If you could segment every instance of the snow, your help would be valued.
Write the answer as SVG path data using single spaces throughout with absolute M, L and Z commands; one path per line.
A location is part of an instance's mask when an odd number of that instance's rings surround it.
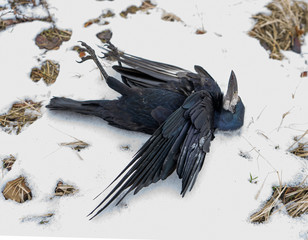
M 273 186 L 279 184 L 278 172 L 283 184 L 295 185 L 304 180 L 308 173 L 307 162 L 287 152 L 295 137 L 303 134 L 308 128 L 308 103 L 307 98 L 308 78 L 300 78 L 300 73 L 307 70 L 308 36 L 301 55 L 284 51 L 286 58 L 281 61 L 270 59 L 257 40 L 246 35 L 253 25 L 252 14 L 267 10 L 263 7 L 270 1 L 260 0 L 178 1 L 156 0 L 158 6 L 147 14 L 139 12 L 124 19 L 118 14 L 132 4 L 140 5 L 140 0 L 92 1 L 54 0 L 48 2 L 58 28 L 73 30 L 72 39 L 62 44 L 59 50 L 43 51 L 34 44 L 35 36 L 52 25 L 42 22 L 35 22 L 19 24 L 0 33 L 1 56 L 0 61 L 2 85 L 0 89 L 0 113 L 7 111 L 14 102 L 28 98 L 47 104 L 52 96 L 63 96 L 79 100 L 100 99 L 112 99 L 120 96 L 108 87 L 101 77 L 99 71 L 91 61 L 77 64 L 78 54 L 70 49 L 80 40 L 84 41 L 100 53 L 100 42 L 95 35 L 102 30 L 111 29 L 113 33 L 112 42 L 122 50 L 138 56 L 168 63 L 192 70 L 195 64 L 203 66 L 226 92 L 230 71 L 234 70 L 238 80 L 239 94 L 246 107 L 245 123 L 241 131 L 233 133 L 218 132 L 193 190 L 182 199 L 180 195 L 180 182 L 175 174 L 166 180 L 152 185 L 134 196 L 129 195 L 119 207 L 111 206 L 102 214 L 90 222 L 86 216 L 102 199 L 91 200 L 113 180 L 147 139 L 149 135 L 117 129 L 108 125 L 101 119 L 73 114 L 61 114 L 42 109 L 42 117 L 17 136 L 0 131 L 0 158 L 12 154 L 17 156 L 17 161 L 10 172 L 4 172 L 0 183 L 1 193 L 6 183 L 22 175 L 26 177 L 34 198 L 21 204 L 6 199 L 0 193 L 0 233 L 4 235 L 83 237 L 177 239 L 306 239 L 308 218 L 306 214 L 299 218 L 291 218 L 283 211 L 274 215 L 265 224 L 251 224 L 248 217 L 258 210 L 271 195 Z M 60 73 L 55 84 L 48 86 L 41 80 L 37 83 L 32 82 L 29 76 L 32 68 L 40 65 L 37 58 L 56 60 L 60 65 Z M 50 199 L 59 180 L 78 187 L 79 191 L 76 195 Z M 84 29 L 83 23 L 98 16 L 106 9 L 112 9 L 116 14 L 107 26 L 92 25 Z M 80 152 L 81 160 L 71 148 L 59 147 L 59 143 L 75 141 L 74 137 L 92 145 Z M 48 225 L 40 225 L 35 222 L 21 222 L 21 218 L 49 213 L 55 214 Z M 163 11 L 175 13 L 184 22 L 167 22 L 160 19 Z M 102 61 L 110 74 L 119 77 L 111 68 L 111 62 Z M 248 181 L 250 173 L 258 178 L 258 184 L 252 184 Z M 196 35 L 195 30 L 203 26 L 207 33 L 203 35 Z M 251 159 L 242 158 L 239 151 L 249 154 Z M 120 149 L 124 145 L 130 145 L 130 150 Z M 283 114 L 289 111 L 288 115 L 281 122 Z

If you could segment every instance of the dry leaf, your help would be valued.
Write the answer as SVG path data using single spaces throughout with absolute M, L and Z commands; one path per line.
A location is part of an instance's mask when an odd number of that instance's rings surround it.
M 32 194 L 30 189 L 26 184 L 25 179 L 24 177 L 20 177 L 7 183 L 2 193 L 5 198 L 6 199 L 10 199 L 20 203 L 22 203 L 28 200 L 31 200 L 32 198 Z
M 308 72 L 306 71 L 305 71 L 301 73 L 300 77 L 303 77 L 301 78 L 306 77 L 308 76 Z
M 85 52 L 80 52 L 79 55 L 80 58 L 84 57 L 86 54 Z
M 203 29 L 197 29 L 195 33 L 198 35 L 201 35 L 206 33 L 207 32 Z
M 84 26 L 85 28 L 93 24 L 93 20 L 90 20 L 85 23 L 84 22 Z
M 97 38 L 98 38 L 104 43 L 106 43 L 110 41 L 112 37 L 112 31 L 108 29 L 106 30 L 105 30 L 101 32 L 96 34 Z

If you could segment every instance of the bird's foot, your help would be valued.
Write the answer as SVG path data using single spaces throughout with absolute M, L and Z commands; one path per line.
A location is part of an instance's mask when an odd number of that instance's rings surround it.
M 109 77 L 108 75 L 99 61 L 95 53 L 94 49 L 93 49 L 88 45 L 84 42 L 83 41 L 79 41 L 83 47 L 81 50 L 89 54 L 83 57 L 81 57 L 81 61 L 77 61 L 78 63 L 82 63 L 88 60 L 93 60 L 94 62 L 97 66 L 101 72 L 105 79 L 107 79 Z
M 101 52 L 105 55 L 102 57 L 99 58 L 105 58 L 119 61 L 123 52 L 119 51 L 111 42 L 106 43 L 104 46 L 97 46 L 100 48 L 104 50 L 104 52 Z
M 81 56 L 81 61 L 77 61 L 78 63 L 82 63 L 88 60 L 97 58 L 96 54 L 95 53 L 94 49 L 93 49 L 88 45 L 84 42 L 83 41 L 79 41 L 83 47 L 84 48 L 80 48 L 80 50 L 89 54 L 89 55 L 82 57 Z

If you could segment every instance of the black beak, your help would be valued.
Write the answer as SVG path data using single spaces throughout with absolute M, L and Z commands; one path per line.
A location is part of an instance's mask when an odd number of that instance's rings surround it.
M 232 112 L 233 114 L 235 111 L 235 107 L 238 101 L 239 101 L 238 90 L 237 80 L 235 74 L 232 69 L 231 74 L 229 79 L 228 88 L 226 94 L 224 97 L 223 102 L 223 107 L 224 109 Z

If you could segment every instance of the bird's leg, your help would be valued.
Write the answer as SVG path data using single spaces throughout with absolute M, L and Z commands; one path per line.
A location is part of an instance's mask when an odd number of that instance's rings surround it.
M 105 79 L 106 80 L 109 76 L 99 61 L 95 53 L 94 49 L 93 49 L 84 42 L 80 41 L 81 45 L 85 48 L 82 48 L 83 51 L 89 54 L 89 55 L 86 56 L 81 58 L 81 61 L 77 61 L 78 63 L 82 63 L 88 60 L 92 59 L 97 66 L 104 77 Z
M 108 58 L 106 57 L 110 56 L 117 59 L 118 65 L 122 67 L 121 56 L 124 53 L 120 51 L 109 41 L 106 45 L 106 47 L 103 47 L 99 46 L 99 48 L 100 48 L 106 51 L 107 52 L 102 52 L 104 55 L 105 56 L 101 58 Z M 121 76 L 122 82 L 123 82 L 128 85 L 128 78 L 122 75 Z

